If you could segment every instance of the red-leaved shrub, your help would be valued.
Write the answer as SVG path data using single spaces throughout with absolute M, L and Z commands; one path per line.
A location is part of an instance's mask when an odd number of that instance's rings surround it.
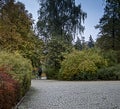
M 14 80 L 11 75 L 6 73 L 4 68 L 0 68 L 0 109 L 12 109 L 13 105 L 14 107 L 17 102 L 18 102 L 19 98 L 19 94 L 20 94 L 19 90 L 20 90 L 18 81 Z

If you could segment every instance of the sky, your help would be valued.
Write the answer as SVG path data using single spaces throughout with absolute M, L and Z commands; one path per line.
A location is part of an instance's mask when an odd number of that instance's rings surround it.
M 104 0 L 76 0 L 76 5 L 79 4 L 81 4 L 82 10 L 87 13 L 87 18 L 85 20 L 84 24 L 83 24 L 85 27 L 84 33 L 81 35 L 84 36 L 86 41 L 88 41 L 89 39 L 90 34 L 95 41 L 97 39 L 97 35 L 99 32 L 99 30 L 97 29 L 95 29 L 95 27 L 98 23 L 99 25 L 99 19 L 103 16 L 104 12 Z M 38 11 L 40 7 L 38 1 L 39 0 L 17 0 L 15 1 L 19 1 L 25 4 L 26 10 L 28 10 L 29 13 L 32 13 L 33 17 L 33 18 L 35 21 L 36 23 L 37 21 L 38 15 L 37 11 Z M 80 35 L 79 36 L 80 38 Z

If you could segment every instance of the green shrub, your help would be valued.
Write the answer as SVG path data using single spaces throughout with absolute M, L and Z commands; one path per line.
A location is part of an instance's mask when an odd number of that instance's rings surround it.
M 117 57 L 116 55 L 117 60 L 117 63 L 120 64 L 120 50 L 119 50 L 117 51 L 116 52 Z
M 117 65 L 105 68 L 101 69 L 100 68 L 97 72 L 97 78 L 100 80 L 120 80 L 120 64 L 118 65 Z
M 113 50 L 110 50 L 106 51 L 102 51 L 103 56 L 108 60 L 109 66 L 113 66 L 120 63 L 120 50 L 117 51 Z
M 47 77 L 49 79 L 58 79 L 58 74 L 59 70 L 49 66 L 48 66 L 43 70 L 44 74 L 45 72 Z
M 71 53 L 66 55 L 65 58 L 66 59 L 62 62 L 60 71 L 59 75 L 59 79 L 68 80 L 92 80 L 94 78 L 95 80 L 96 76 L 95 78 L 95 73 L 96 73 L 98 69 L 103 68 L 107 66 L 107 61 L 101 56 L 99 52 L 93 49 L 88 49 L 90 50 L 79 51 L 75 51 L 75 50 Z
M 117 56 L 118 58 L 117 53 L 117 52 L 113 50 L 108 50 L 110 51 L 105 52 L 107 51 L 103 51 L 102 53 L 103 55 L 108 61 L 109 66 L 113 66 L 113 65 L 117 64 L 118 61 Z
M 21 92 L 21 96 L 23 96 L 29 88 L 31 83 L 31 75 L 32 69 L 31 62 L 28 60 L 22 57 L 19 53 L 15 52 L 16 53 L 10 53 L 1 51 L 0 54 L 0 67 L 5 69 L 7 73 L 11 74 L 13 78 L 14 79 L 18 81 L 19 81 L 20 85 Z

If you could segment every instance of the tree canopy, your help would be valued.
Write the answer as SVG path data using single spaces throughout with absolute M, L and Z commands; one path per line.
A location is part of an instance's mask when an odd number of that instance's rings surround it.
M 60 37 L 60 39 L 69 41 L 70 42 L 72 41 L 74 37 L 77 32 L 82 32 L 84 30 L 84 26 L 82 26 L 82 21 L 84 21 L 87 16 L 87 14 L 81 9 L 81 5 L 76 6 L 75 4 L 75 0 L 44 0 L 39 0 L 40 2 L 40 10 L 38 11 L 39 15 L 39 19 L 37 23 L 38 33 L 39 31 L 40 36 L 42 36 L 46 39 L 50 39 L 52 37 Z
M 99 46 L 104 49 L 107 49 L 120 50 L 120 30 L 119 32 L 120 28 L 120 1 L 118 0 L 106 0 L 106 5 L 104 10 L 104 14 L 102 18 L 100 20 L 99 25 L 95 26 L 100 29 L 100 33 L 99 34 L 100 36 L 97 41 Z
M 38 39 L 40 38 L 35 35 L 35 34 L 32 27 L 33 22 L 32 18 L 32 14 L 28 13 L 29 12 L 25 9 L 25 5 L 24 4 L 20 2 L 15 2 L 14 0 L 10 0 L 5 2 L 6 1 L 4 1 L 0 3 L 4 3 L 1 8 L 0 11 L 1 15 L 0 13 L 0 49 L 2 50 L 6 50 L 12 52 L 18 51 L 21 54 L 26 58 L 30 59 L 31 60 L 33 65 L 35 66 L 39 64 L 40 64 L 40 57 L 42 50 L 42 44 L 43 46 L 42 40 Z

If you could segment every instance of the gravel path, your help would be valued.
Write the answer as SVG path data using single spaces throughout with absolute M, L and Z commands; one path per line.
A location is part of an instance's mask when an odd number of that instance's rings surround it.
M 45 80 L 32 80 L 32 85 L 30 91 L 27 93 L 22 102 L 19 106 L 18 109 L 120 109 L 120 81 L 99 81 L 93 82 L 95 81 L 87 82 L 80 82 L 63 81 Z

